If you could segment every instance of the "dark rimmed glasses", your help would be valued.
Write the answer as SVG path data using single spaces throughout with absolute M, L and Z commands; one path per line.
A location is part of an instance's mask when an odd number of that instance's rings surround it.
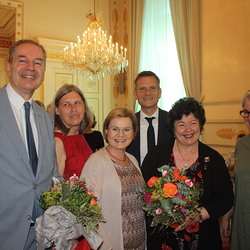
M 250 111 L 243 109 L 245 110 L 242 110 L 239 112 L 242 117 L 245 118 L 249 117 Z
M 132 135 L 133 131 L 134 131 L 133 128 L 128 127 L 123 129 L 119 129 L 118 127 L 112 127 L 108 129 L 110 130 L 108 131 L 110 131 L 112 135 L 116 135 L 122 131 L 125 136 L 128 136 Z

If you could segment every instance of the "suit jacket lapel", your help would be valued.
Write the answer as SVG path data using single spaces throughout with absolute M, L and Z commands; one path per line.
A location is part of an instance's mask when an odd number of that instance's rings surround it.
M 42 157 L 44 154 L 45 147 L 44 134 L 44 130 L 42 129 L 46 128 L 45 119 L 44 121 L 43 111 L 40 110 L 40 107 L 37 107 L 37 106 L 33 101 L 32 106 L 34 113 L 36 124 L 38 136 L 38 161 L 37 172 L 37 176 L 39 176 L 39 172 L 41 168 L 41 163 Z
M 159 107 L 158 121 L 158 132 L 157 145 L 160 141 L 160 137 L 162 128 L 161 124 L 162 126 L 162 122 L 161 118 L 162 120 L 161 115 L 161 111 Z

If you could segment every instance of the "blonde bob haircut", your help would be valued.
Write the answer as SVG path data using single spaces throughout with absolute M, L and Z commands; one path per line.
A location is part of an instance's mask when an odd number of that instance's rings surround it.
M 103 134 L 106 142 L 108 143 L 106 130 L 110 129 L 109 128 L 110 123 L 113 119 L 118 118 L 126 118 L 126 117 L 130 118 L 132 122 L 132 126 L 134 133 L 134 138 L 138 131 L 138 124 L 137 119 L 133 111 L 130 110 L 126 108 L 122 108 L 122 107 L 120 108 L 116 108 L 110 111 L 110 113 L 109 113 L 104 121 L 103 128 Z

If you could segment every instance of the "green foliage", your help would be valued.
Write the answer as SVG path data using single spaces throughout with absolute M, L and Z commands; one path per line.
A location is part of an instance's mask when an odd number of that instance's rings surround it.
M 84 180 L 79 179 L 75 176 L 67 181 L 57 182 L 54 187 L 50 188 L 50 190 L 43 193 L 39 200 L 41 209 L 42 208 L 45 210 L 52 206 L 61 206 L 76 216 L 77 222 L 82 224 L 86 231 L 90 233 L 96 230 L 100 222 L 104 220 L 101 211 L 101 207 L 97 205 L 97 201 L 95 196 L 87 190 L 86 185 Z
M 155 226 L 159 225 L 167 227 L 171 226 L 174 224 L 182 224 L 185 220 L 187 216 L 191 216 L 197 213 L 200 209 L 199 205 L 200 195 L 200 188 L 191 180 L 186 176 L 184 172 L 180 171 L 175 167 L 165 165 L 158 169 L 162 174 L 162 177 L 153 177 L 148 181 L 147 186 L 143 189 L 144 201 L 144 206 L 143 208 L 152 218 L 151 226 Z M 171 184 L 171 186 L 163 186 L 166 184 Z M 174 190 L 169 190 L 172 188 Z

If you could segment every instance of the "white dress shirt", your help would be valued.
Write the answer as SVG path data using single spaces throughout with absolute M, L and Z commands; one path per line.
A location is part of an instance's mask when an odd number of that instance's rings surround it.
M 24 99 L 14 90 L 10 84 L 7 84 L 6 89 L 8 97 L 10 101 L 11 107 L 15 116 L 20 133 L 24 143 L 25 144 L 28 156 L 29 156 L 28 151 L 28 147 L 26 137 L 26 129 L 25 112 L 24 105 L 25 99 Z M 34 113 L 33 109 L 31 105 L 30 112 L 30 120 L 33 134 L 36 147 L 36 151 L 38 152 L 38 134 L 35 119 Z M 32 99 L 28 99 L 27 101 L 31 103 L 30 104 L 32 104 Z
M 140 111 L 140 161 L 141 159 L 140 165 L 141 165 L 145 157 L 148 152 L 147 137 L 147 132 L 149 124 L 145 117 L 154 117 L 156 118 L 152 120 L 152 124 L 154 128 L 155 140 L 155 145 L 157 145 L 158 135 L 158 126 L 159 114 L 159 110 L 158 107 L 154 114 L 150 116 L 146 115 L 143 111 Z

